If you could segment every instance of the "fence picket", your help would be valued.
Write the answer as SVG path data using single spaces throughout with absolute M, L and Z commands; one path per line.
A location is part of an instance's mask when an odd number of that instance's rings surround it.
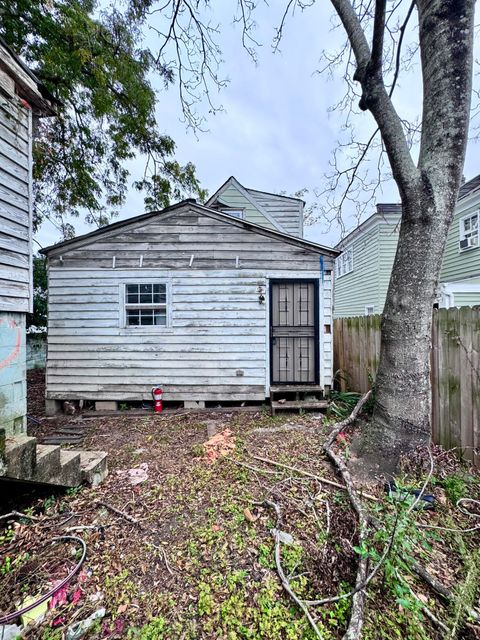
M 480 468 L 480 307 L 464 307 L 458 308 L 434 310 L 432 329 L 431 375 L 432 393 L 432 439 L 446 448 L 458 447 L 464 457 Z M 339 387 L 343 390 L 354 390 L 365 394 L 375 377 L 380 355 L 381 315 L 350 318 L 339 318 L 334 321 L 334 369 L 341 372 Z

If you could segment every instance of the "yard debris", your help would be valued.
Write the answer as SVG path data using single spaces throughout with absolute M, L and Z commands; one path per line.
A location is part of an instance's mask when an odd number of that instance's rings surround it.
M 49 600 L 42 602 L 33 608 L 30 608 L 29 607 L 37 601 L 37 598 L 34 596 L 27 596 L 21 604 L 21 609 L 27 608 L 29 608 L 26 612 L 22 615 L 21 620 L 23 625 L 36 625 L 43 621 L 48 611 Z
M 128 481 L 130 485 L 135 486 L 147 480 L 148 478 L 148 463 L 142 463 L 137 467 L 126 470 L 119 470 L 116 472 L 119 477 Z
M 276 528 L 272 528 L 270 531 L 272 535 L 276 538 L 278 537 L 279 542 L 280 542 L 289 546 L 293 545 L 294 543 L 294 539 L 292 535 L 287 532 L 284 531 Z
M 84 636 L 97 620 L 102 619 L 106 614 L 105 608 L 100 608 L 92 614 L 87 618 L 68 627 L 65 636 L 66 640 L 80 640 Z
M 97 499 L 96 504 L 105 508 L 115 514 L 125 519 L 131 523 L 136 525 L 141 526 L 138 520 L 126 513 L 107 503 Z
M 395 481 L 392 480 L 384 484 L 384 491 L 391 499 L 402 502 L 407 502 L 415 503 L 414 509 L 434 510 L 436 498 L 430 494 L 424 494 L 423 491 L 414 489 L 408 489 L 404 487 L 400 488 L 396 485 Z
M 255 522 L 259 517 L 258 515 L 254 516 L 248 507 L 244 509 L 243 513 L 246 520 L 251 523 Z
M 66 630 L 103 606 L 107 610 L 104 618 L 95 622 L 81 638 L 118 638 L 139 632 L 146 626 L 147 636 L 183 640 L 188 635 L 207 638 L 238 634 L 238 616 L 218 618 L 219 604 L 241 606 L 242 622 L 256 637 L 313 637 L 301 606 L 284 590 L 275 570 L 277 540 L 285 581 L 309 609 L 325 637 L 342 638 L 348 622 L 347 608 L 352 599 L 359 556 L 356 550 L 359 528 L 341 477 L 320 450 L 331 428 L 332 418 L 325 419 L 323 426 L 312 414 L 289 416 L 288 420 L 272 420 L 266 412 L 237 413 L 224 411 L 195 411 L 152 417 L 125 415 L 98 417 L 84 428 L 89 446 L 95 447 L 103 436 L 112 455 L 113 475 L 99 488 L 69 492 L 58 498 L 5 502 L 4 513 L 14 508 L 32 514 L 37 520 L 10 518 L 1 550 L 12 558 L 35 549 L 71 525 L 84 527 L 93 579 L 80 584 L 80 574 L 69 590 L 69 602 L 49 613 L 42 626 L 26 632 L 35 637 L 65 637 Z M 404 575 L 419 601 L 407 592 L 413 608 L 399 612 L 396 597 L 381 568 L 367 586 L 371 603 L 366 620 L 365 637 L 387 637 L 392 623 L 405 621 L 399 632 L 410 638 L 409 624 L 419 626 L 423 637 L 440 640 L 447 636 L 424 614 L 421 620 L 416 617 L 425 592 L 431 612 L 446 623 L 457 594 L 457 586 L 464 572 L 459 554 L 454 552 L 457 534 L 443 533 L 431 539 L 431 552 L 415 546 L 410 555 L 426 566 L 412 565 L 409 551 L 394 547 L 413 571 Z M 470 524 L 468 515 L 455 508 L 450 492 L 440 501 L 442 480 L 464 473 L 465 466 L 438 449 L 434 451 L 435 460 L 444 460 L 435 471 L 437 511 L 411 511 L 417 525 L 449 525 L 462 530 Z M 207 422 L 212 420 L 220 431 L 230 428 L 237 447 L 215 465 L 206 463 Z M 414 465 L 398 486 L 421 487 L 426 453 L 405 460 Z M 135 467 L 148 462 L 148 480 L 134 487 L 114 472 Z M 465 490 L 479 497 L 480 473 L 465 471 Z M 473 640 L 479 629 L 469 629 L 470 621 L 479 619 L 470 606 L 467 621 L 459 636 Z M 474 531 L 463 538 L 469 554 L 477 553 L 480 531 Z M 402 509 L 401 503 L 374 508 L 381 526 L 386 510 Z M 363 487 L 384 501 L 383 481 Z M 54 424 L 45 424 L 51 431 L 68 422 L 68 416 L 59 416 Z M 344 445 L 336 441 L 331 446 L 339 456 L 347 457 Z M 375 545 L 376 552 L 388 551 L 385 535 Z M 75 607 L 71 605 L 73 591 L 81 587 L 82 595 Z M 41 589 L 54 580 L 47 567 Z M 9 598 L 4 593 L 0 612 L 9 611 Z M 263 502 L 270 494 L 282 512 Z M 360 499 L 369 507 L 359 482 L 355 482 Z M 64 617 L 60 627 L 51 628 L 53 617 Z M 313 598 L 323 598 L 327 604 L 311 605 Z M 384 522 L 387 533 L 394 516 Z M 107 505 L 108 512 L 99 508 L 98 500 Z M 1 577 L 0 598 L 6 577 Z M 61 526 L 73 514 L 76 519 Z M 0 521 L 3 530 L 9 518 Z M 387 562 L 396 561 L 392 552 Z M 283 425 L 285 433 L 275 433 Z
M 1 640 L 15 640 L 22 636 L 23 628 L 15 624 L 4 625 L 0 626 L 0 636 Z
M 227 456 L 231 451 L 235 449 L 235 444 L 232 437 L 233 433 L 228 427 L 221 432 L 213 436 L 203 445 L 206 455 L 207 462 L 211 464 L 220 457 Z

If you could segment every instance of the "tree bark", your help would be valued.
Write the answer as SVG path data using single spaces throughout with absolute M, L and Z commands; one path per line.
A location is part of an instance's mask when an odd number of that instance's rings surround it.
M 447 234 L 452 220 L 463 168 L 467 140 L 472 84 L 474 18 L 475 0 L 416 0 L 423 79 L 423 106 L 421 143 L 418 164 L 413 161 L 400 120 L 384 84 L 383 69 L 383 44 L 386 14 L 386 0 L 376 0 L 372 47 L 368 44 L 363 27 L 350 0 L 331 0 L 346 30 L 357 64 L 356 78 L 362 85 L 361 109 L 370 111 L 376 120 L 401 197 L 403 211 L 398 245 L 383 315 L 380 361 L 375 386 L 376 400 L 372 425 L 360 449 L 365 465 L 388 472 L 395 468 L 400 454 L 429 439 L 431 412 L 430 353 L 432 313 Z
M 364 450 L 373 453 L 384 469 L 395 468 L 400 455 L 429 439 L 431 430 L 430 358 L 432 314 L 447 235 L 453 216 L 462 174 L 467 140 L 472 85 L 474 0 L 417 0 L 424 94 L 421 145 L 416 179 L 399 181 L 403 212 L 398 246 L 383 314 L 380 362 L 375 385 L 376 401 L 372 425 Z M 389 158 L 394 172 L 399 159 L 393 156 Z

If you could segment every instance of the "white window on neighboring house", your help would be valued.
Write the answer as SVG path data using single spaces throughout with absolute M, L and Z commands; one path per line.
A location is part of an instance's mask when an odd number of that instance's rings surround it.
M 365 308 L 365 314 L 366 316 L 370 315 L 374 315 L 374 306 L 372 305 L 366 305 Z
M 136 283 L 134 284 L 125 284 L 125 327 L 148 326 L 167 326 L 167 288 L 165 283 Z
M 350 248 L 343 251 L 343 253 L 338 256 L 335 262 L 336 272 L 336 276 L 339 277 L 344 275 L 353 271 L 353 248 Z
M 479 237 L 479 212 L 477 212 L 463 217 L 460 221 L 459 246 L 460 251 L 461 251 L 480 246 Z
M 230 209 L 225 209 L 221 210 L 223 214 L 224 213 L 231 216 L 236 218 L 243 219 L 244 217 L 244 210 L 242 209 L 233 209 L 228 208 Z

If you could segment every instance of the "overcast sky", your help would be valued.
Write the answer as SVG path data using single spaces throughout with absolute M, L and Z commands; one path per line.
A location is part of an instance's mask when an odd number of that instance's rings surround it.
M 274 7 L 261 4 L 257 12 L 257 39 L 264 44 L 258 51 L 258 65 L 254 64 L 242 46 L 240 28 L 232 20 L 236 2 L 212 2 L 217 9 L 211 18 L 222 26 L 217 40 L 223 52 L 224 63 L 219 74 L 229 79 L 228 85 L 214 98 L 225 110 L 207 118 L 208 131 L 195 133 L 182 122 L 177 89 L 173 86 L 165 92 L 158 82 L 159 96 L 157 115 L 160 128 L 174 138 L 177 146 L 176 157 L 181 163 L 193 161 L 202 185 L 212 193 L 232 174 L 246 187 L 273 192 L 282 191 L 292 193 L 303 188 L 324 189 L 332 153 L 340 136 L 345 117 L 343 113 L 328 111 L 345 93 L 340 71 L 334 79 L 314 72 L 321 67 L 320 57 L 323 49 L 335 51 L 342 42 L 342 30 L 332 30 L 330 2 L 320 2 L 303 12 L 298 11 L 288 19 L 280 52 L 273 53 L 271 46 L 275 26 L 279 22 L 284 3 L 273 2 Z M 418 66 L 401 80 L 396 97 L 396 106 L 402 116 L 410 118 L 419 112 L 421 89 Z M 330 246 L 339 241 L 340 229 L 336 227 L 327 231 L 325 225 L 320 224 L 306 228 L 305 237 Z M 123 219 L 143 213 L 143 195 L 131 189 L 118 219 Z M 468 179 L 480 173 L 480 145 L 471 143 L 468 149 L 464 174 Z M 358 140 L 367 141 L 373 125 L 370 114 L 363 114 L 355 120 Z M 388 181 L 376 201 L 399 202 L 398 193 L 394 181 Z M 42 247 L 59 240 L 58 233 L 47 223 L 37 236 Z M 132 179 L 140 177 L 143 171 L 143 159 L 139 158 L 130 164 Z M 80 221 L 75 221 L 77 236 L 90 229 Z M 351 228 L 356 223 L 346 212 L 346 227 Z M 146 37 L 149 45 L 155 45 L 154 35 L 150 32 Z M 375 209 L 372 201 L 369 214 Z M 477 58 L 480 53 L 477 41 Z

